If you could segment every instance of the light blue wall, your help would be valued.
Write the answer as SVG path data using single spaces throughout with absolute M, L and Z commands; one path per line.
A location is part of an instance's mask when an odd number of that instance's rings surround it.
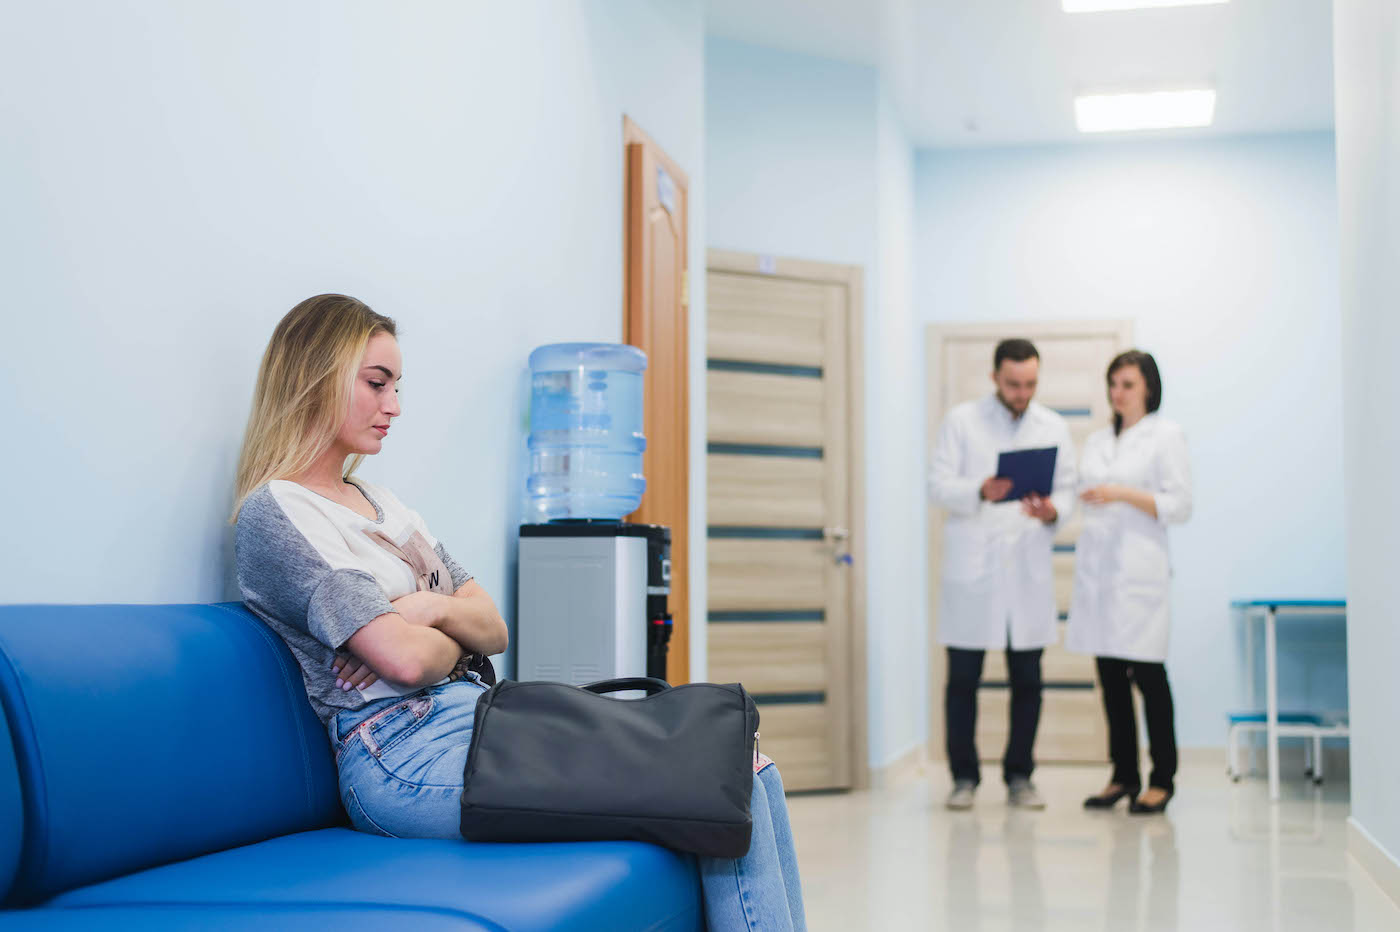
M 914 248 L 915 244 L 914 153 L 886 84 L 882 81 L 877 110 L 877 311 L 869 321 L 866 337 L 866 365 L 872 401 L 867 407 L 869 566 L 868 624 L 870 631 L 871 720 L 881 725 L 872 728 L 872 759 L 883 765 L 926 745 L 929 727 L 926 576 L 927 552 L 925 511 L 922 506 L 924 482 L 922 359 L 914 296 Z
M 1394 463 L 1400 458 L 1400 425 L 1397 421 L 1394 361 L 1400 340 L 1400 173 L 1400 53 L 1400 8 L 1388 0 L 1338 0 L 1334 8 L 1343 349 L 1346 409 L 1345 436 L 1350 592 L 1349 643 L 1352 709 L 1352 819 L 1392 858 L 1391 884 L 1400 869 L 1400 800 L 1394 791 L 1400 758 L 1394 724 L 1400 701 L 1400 627 L 1395 619 L 1400 601 L 1400 575 L 1395 567 L 1400 548 L 1400 490 L 1395 481 Z
M 922 153 L 917 164 L 916 307 L 923 322 L 1131 318 L 1137 344 L 1155 354 L 1164 375 L 1164 415 L 1180 421 L 1188 431 L 1195 475 L 1196 516 L 1171 536 L 1176 570 L 1169 669 L 1175 687 L 1179 736 L 1184 745 L 1222 745 L 1225 711 L 1240 704 L 1238 627 L 1226 607 L 1232 598 L 1248 596 L 1340 596 L 1345 590 L 1339 313 L 1333 140 L 1329 133 L 1200 142 L 1162 142 Z M 1345 651 L 1337 628 L 1305 621 L 1281 634 L 1283 704 L 1341 708 L 1346 702 Z
M 927 730 L 924 686 L 921 512 L 910 504 L 918 501 L 921 446 L 915 433 L 922 410 L 908 395 L 915 372 L 909 253 L 913 232 L 912 152 L 899 119 L 873 68 L 712 38 L 706 42 L 707 223 L 712 247 L 862 266 L 865 278 L 867 520 L 866 524 L 869 738 L 869 761 L 878 768 L 925 743 Z
M 0 197 L 8 426 L 4 473 L 14 534 L 5 534 L 0 602 L 193 601 L 229 597 L 230 535 L 225 526 L 234 467 L 260 354 L 277 319 L 301 298 L 331 289 L 357 295 L 402 324 L 404 414 L 383 454 L 365 464 L 364 475 L 394 487 L 510 609 L 519 490 L 524 360 L 536 344 L 564 340 L 617 340 L 621 336 L 623 113 L 631 115 L 687 170 L 690 180 L 692 268 L 703 268 L 703 26 L 700 0 L 589 0 L 585 2 L 288 4 L 263 0 L 85 5 L 79 18 L 62 5 L 34 4 L 9 9 L 0 72 Z M 692 311 L 697 363 L 703 356 L 703 276 L 694 276 Z M 703 618 L 703 533 L 697 533 L 693 612 Z M 703 367 L 695 365 L 691 397 L 703 399 Z M 703 484 L 693 491 L 697 529 L 703 522 Z M 702 427 L 692 441 L 703 483 Z
M 869 273 L 876 256 L 876 178 L 877 72 L 872 68 L 709 37 L 705 44 L 705 88 L 707 193 L 706 198 L 709 245 L 716 248 L 775 253 L 808 259 L 862 265 Z

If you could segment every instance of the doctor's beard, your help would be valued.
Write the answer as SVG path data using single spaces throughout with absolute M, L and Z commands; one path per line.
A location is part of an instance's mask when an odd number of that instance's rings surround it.
M 996 396 L 998 400 L 1011 414 L 1013 418 L 1018 419 L 1025 414 L 1029 404 L 1030 399 L 1027 399 L 1026 404 L 1018 409 L 998 390 Z

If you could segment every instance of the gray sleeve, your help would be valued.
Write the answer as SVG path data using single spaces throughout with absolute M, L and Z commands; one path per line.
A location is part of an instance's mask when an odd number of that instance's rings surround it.
M 239 513 L 236 534 L 236 555 L 239 585 L 244 600 L 254 611 L 311 636 L 333 650 L 341 647 L 353 634 L 377 616 L 395 611 L 382 589 L 368 572 L 350 569 L 332 569 L 287 516 L 266 486 L 249 496 Z
M 434 549 L 438 557 L 449 571 L 452 581 L 452 588 L 454 592 L 467 582 L 474 578 L 472 574 L 468 572 L 456 561 L 450 555 L 439 540 Z
M 328 570 L 309 596 L 306 608 L 307 628 L 310 634 L 332 649 L 339 649 L 355 633 L 377 617 L 395 610 L 377 581 L 368 572 L 344 569 L 332 571 Z

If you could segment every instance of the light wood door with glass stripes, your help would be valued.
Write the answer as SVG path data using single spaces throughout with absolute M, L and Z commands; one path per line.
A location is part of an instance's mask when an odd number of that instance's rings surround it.
M 857 743 L 854 664 L 858 655 L 852 648 L 853 563 L 859 557 L 853 496 L 853 412 L 852 329 L 860 271 L 836 266 L 836 281 L 802 277 L 818 271 L 817 265 L 712 253 L 707 282 L 708 647 L 710 680 L 742 683 L 755 698 L 761 713 L 761 750 L 779 762 L 789 790 L 851 787 Z
M 1003 339 L 1020 336 L 1035 343 L 1041 359 L 1036 400 L 1063 415 L 1068 423 L 1078 458 L 1088 434 L 1109 423 L 1111 411 L 1107 401 L 1105 375 L 1109 361 L 1132 343 L 1130 321 L 1022 324 L 934 325 L 927 329 L 927 380 L 928 446 L 930 453 L 944 414 L 957 404 L 985 396 L 995 389 L 990 378 L 996 344 Z M 1073 585 L 1074 547 L 1080 528 L 1079 512 L 1060 527 L 1054 543 L 1053 564 L 1055 596 L 1061 622 L 1059 642 L 1045 649 L 1042 662 L 1043 703 L 1035 747 L 1036 759 L 1042 762 L 1099 762 L 1107 759 L 1106 729 L 1093 658 L 1067 652 L 1063 647 L 1063 628 Z M 929 506 L 930 731 L 930 753 L 944 756 L 944 688 L 946 681 L 946 651 L 938 640 L 938 591 L 943 552 L 942 511 Z M 988 761 L 1001 759 L 1009 730 L 1009 686 L 1004 651 L 988 651 L 979 696 L 976 738 L 979 755 Z

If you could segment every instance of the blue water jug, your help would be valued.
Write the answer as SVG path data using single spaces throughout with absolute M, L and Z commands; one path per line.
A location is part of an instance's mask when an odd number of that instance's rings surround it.
M 646 440 L 642 432 L 644 352 L 629 345 L 598 343 L 565 343 L 541 346 L 530 354 L 531 390 L 528 475 L 526 482 L 526 522 L 541 523 L 561 519 L 620 519 L 638 508 L 646 485 L 641 463 Z

